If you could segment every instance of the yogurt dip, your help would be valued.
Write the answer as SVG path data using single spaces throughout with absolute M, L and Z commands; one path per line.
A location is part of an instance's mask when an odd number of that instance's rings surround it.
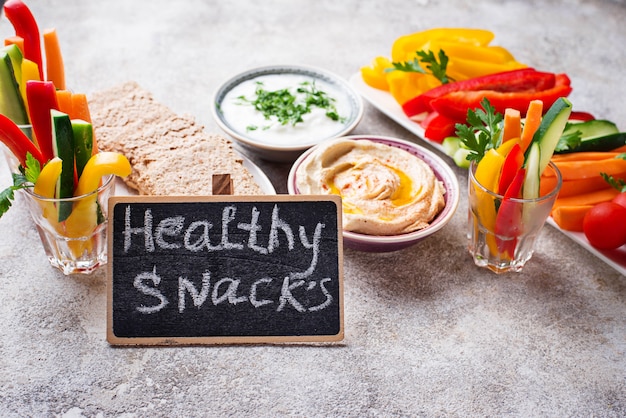
M 343 218 L 343 228 L 348 231 L 371 235 L 394 235 L 412 232 L 426 227 L 445 206 L 444 194 L 445 190 L 443 183 L 437 179 L 432 169 L 421 159 L 405 150 L 365 139 L 353 140 L 340 138 L 320 144 L 317 149 L 302 162 L 296 171 L 296 185 L 300 194 L 336 194 L 342 196 Z
M 346 122 L 351 113 L 350 101 L 344 92 L 335 85 L 318 78 L 300 74 L 291 74 L 287 73 L 262 75 L 242 82 L 231 89 L 224 97 L 220 106 L 220 110 L 226 122 L 238 132 L 269 145 L 279 145 L 305 143 L 312 143 L 322 138 L 334 137 L 345 128 Z M 327 109 L 315 106 L 309 106 L 310 112 L 302 114 L 302 122 L 281 124 L 277 116 L 271 116 L 268 120 L 251 102 L 257 98 L 257 87 L 270 92 L 286 89 L 296 98 L 296 103 L 303 103 L 306 95 L 297 91 L 299 87 L 310 89 L 311 87 L 322 92 L 328 97 L 338 116 L 338 120 L 334 120 L 326 115 Z

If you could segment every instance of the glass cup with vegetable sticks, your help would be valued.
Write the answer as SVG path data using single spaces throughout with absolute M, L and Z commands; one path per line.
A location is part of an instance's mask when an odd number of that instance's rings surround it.
M 552 209 L 562 185 L 561 173 L 551 159 L 566 126 L 571 113 L 572 103 L 562 96 L 555 101 L 544 115 L 542 101 L 534 100 L 529 103 L 525 120 L 522 125 L 520 110 L 506 108 L 504 118 L 485 98 L 481 104 L 484 109 L 468 110 L 468 125 L 457 124 L 457 134 L 467 149 L 470 162 L 468 179 L 468 249 L 476 265 L 487 268 L 497 273 L 519 272 L 532 256 L 536 240 Z
M 59 269 L 66 275 L 79 273 L 88 274 L 107 262 L 107 255 L 106 224 L 108 217 L 108 198 L 113 195 L 115 187 L 115 176 L 109 175 L 103 179 L 102 185 L 95 190 L 79 196 L 66 198 L 45 197 L 37 193 L 38 188 L 25 188 L 21 190 L 29 212 L 33 220 L 40 237 L 45 253 L 51 265 Z
M 549 164 L 543 175 L 545 186 L 543 186 L 539 198 L 512 198 L 493 192 L 480 183 L 476 177 L 476 163 L 472 162 L 469 169 L 468 192 L 468 249 L 476 265 L 487 268 L 497 273 L 519 272 L 532 257 L 537 239 L 558 195 L 562 182 L 561 174 L 553 163 Z

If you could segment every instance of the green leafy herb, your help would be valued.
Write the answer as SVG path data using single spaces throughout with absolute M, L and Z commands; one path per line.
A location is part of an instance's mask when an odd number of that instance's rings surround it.
M 331 97 L 325 92 L 317 88 L 314 82 L 304 82 L 299 85 L 296 90 L 296 94 L 292 94 L 288 88 L 271 91 L 264 89 L 262 82 L 257 82 L 257 86 L 255 92 L 256 97 L 252 99 L 241 96 L 237 98 L 241 104 L 248 104 L 252 105 L 260 112 L 261 112 L 266 120 L 271 120 L 273 116 L 280 125 L 285 125 L 290 124 L 294 126 L 298 123 L 303 122 L 303 115 L 311 112 L 312 108 L 317 107 L 325 110 L 327 117 L 334 121 L 345 122 L 345 117 L 340 117 L 334 103 L 335 99 Z M 253 125 L 249 125 L 246 130 L 251 131 L 256 130 L 260 127 Z M 261 128 L 264 129 L 269 129 L 272 125 L 268 125 Z
M 474 160 L 478 163 L 487 151 L 492 148 L 497 148 L 500 139 L 501 127 L 501 123 L 503 119 L 503 115 L 495 110 L 486 97 L 481 102 L 482 109 L 468 109 L 467 116 L 467 124 L 455 124 L 456 134 L 461 140 L 464 146 L 470 151 L 467 157 L 468 160 Z
M 15 197 L 13 193 L 17 190 L 32 187 L 37 180 L 41 171 L 41 167 L 39 161 L 33 157 L 30 153 L 27 153 L 26 160 L 26 168 L 20 167 L 20 173 L 12 173 L 13 185 L 0 192 L 0 217 L 6 213 L 10 208 Z
M 600 173 L 600 174 L 609 185 L 614 188 L 621 192 L 626 192 L 626 181 L 625 181 L 621 179 L 617 179 L 605 173 Z M 626 160 L 626 153 L 622 153 L 614 157 L 617 158 Z
M 582 133 L 580 130 L 576 130 L 562 135 L 559 140 L 555 148 L 555 152 L 562 152 L 574 149 L 578 147 L 581 143 L 582 139 Z M 564 132 L 570 131 L 572 123 L 567 123 Z
M 419 56 L 410 61 L 402 62 L 392 62 L 393 68 L 389 69 L 388 71 L 418 72 L 416 73 L 426 74 L 430 73 L 444 84 L 454 81 L 453 79 L 447 76 L 446 72 L 449 59 L 443 50 L 440 50 L 438 54 L 439 62 L 433 51 L 430 50 L 426 51 L 419 50 L 415 53 Z M 422 68 L 422 63 L 426 65 L 426 69 Z

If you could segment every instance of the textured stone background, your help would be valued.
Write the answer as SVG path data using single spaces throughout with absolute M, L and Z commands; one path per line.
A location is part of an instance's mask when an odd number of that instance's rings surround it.
M 626 278 L 550 226 L 543 229 L 536 254 L 522 274 L 498 276 L 474 267 L 465 249 L 466 193 L 462 193 L 462 202 L 452 222 L 437 235 L 412 248 L 391 254 L 369 254 L 345 250 L 345 341 L 334 346 L 244 346 L 160 348 L 113 348 L 106 343 L 106 278 L 103 270 L 90 277 L 65 277 L 48 266 L 34 228 L 19 204 L 0 220 L 0 415 L 4 417 L 41 416 L 286 416 L 626 416 Z M 241 71 L 260 65 L 287 63 L 319 66 L 347 78 L 378 55 L 388 55 L 393 40 L 401 35 L 433 27 L 454 26 L 488 28 L 496 33 L 495 43 L 510 49 L 519 60 L 541 69 L 570 74 L 574 88 L 571 98 L 576 108 L 613 121 L 626 131 L 626 70 L 626 6 L 624 1 L 574 0 L 326 1 L 138 1 L 33 0 L 27 1 L 42 27 L 56 27 L 62 43 L 69 85 L 74 91 L 90 93 L 133 79 L 176 112 L 194 115 L 211 132 L 219 132 L 209 113 L 210 97 L 220 82 Z M 355 131 L 420 141 L 367 104 L 364 119 Z M 289 166 L 258 162 L 281 193 L 286 191 L 285 181 Z M 13 30 L 2 16 L 0 34 L 6 37 Z M 2 162 L 0 180 L 4 187 L 10 180 Z M 464 171 L 455 168 L 462 185 L 467 181 Z

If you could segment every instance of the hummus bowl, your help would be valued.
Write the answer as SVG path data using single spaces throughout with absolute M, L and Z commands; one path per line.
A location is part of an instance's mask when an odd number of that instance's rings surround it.
M 457 209 L 460 197 L 460 190 L 457 178 L 451 167 L 432 151 L 408 141 L 389 137 L 368 135 L 355 135 L 328 140 L 311 148 L 302 154 L 294 163 L 289 173 L 287 186 L 289 194 L 303 194 L 298 186 L 304 180 L 300 177 L 307 175 L 310 181 L 311 174 L 306 174 L 304 168 L 309 166 L 319 153 L 327 149 L 335 143 L 345 144 L 345 140 L 354 141 L 368 140 L 378 145 L 390 146 L 408 152 L 423 162 L 431 169 L 436 181 L 443 192 L 443 205 L 425 227 L 409 232 L 392 235 L 383 235 L 364 233 L 359 233 L 345 229 L 346 221 L 346 216 L 344 216 L 344 223 L 343 240 L 346 247 L 361 251 L 374 252 L 386 252 L 400 250 L 414 245 L 440 230 L 450 221 Z M 346 210 L 344 200 L 344 211 Z
M 225 81 L 215 92 L 211 107 L 212 115 L 218 126 L 234 139 L 235 146 L 269 161 L 282 162 L 292 162 L 307 149 L 325 140 L 346 135 L 353 130 L 360 121 L 363 114 L 363 103 L 361 98 L 347 81 L 330 72 L 313 67 L 290 65 L 260 67 L 248 70 Z

